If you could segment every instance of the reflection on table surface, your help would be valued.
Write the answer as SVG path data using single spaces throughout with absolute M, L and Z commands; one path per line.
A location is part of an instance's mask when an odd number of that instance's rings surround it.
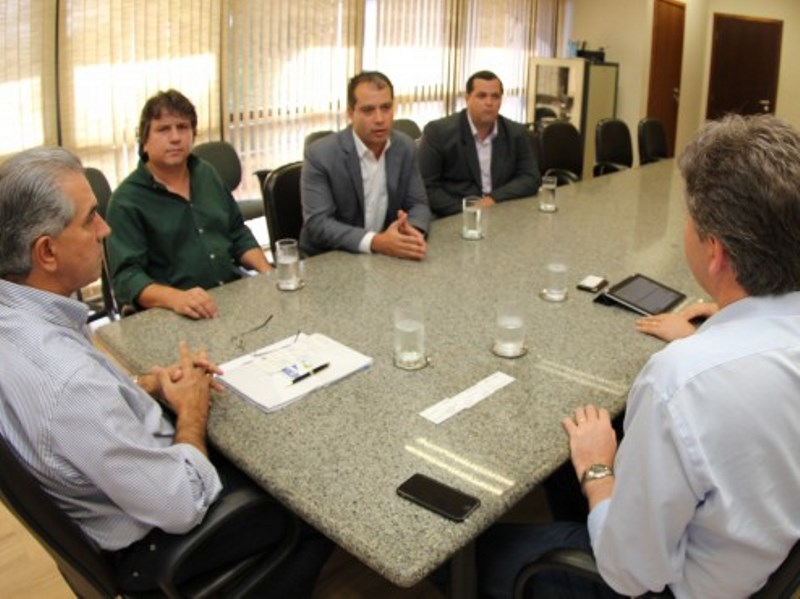
M 671 160 L 558 189 L 558 211 L 552 215 L 539 212 L 536 198 L 505 202 L 489 209 L 487 237 L 476 241 L 461 239 L 461 215 L 434 221 L 424 262 L 333 252 L 304 261 L 305 288 L 295 292 L 279 292 L 272 273 L 236 282 L 211 291 L 221 310 L 218 319 L 194 322 L 163 310 L 149 310 L 98 330 L 98 340 L 134 373 L 175 360 L 178 339 L 207 348 L 220 363 L 302 331 L 322 333 L 374 358 L 372 368 L 326 387 L 278 412 L 268 414 L 228 392 L 215 399 L 209 426 L 210 439 L 240 467 L 307 521 L 395 584 L 410 587 L 489 526 L 569 456 L 559 420 L 577 406 L 590 401 L 618 413 L 623 408 L 627 389 L 648 357 L 664 344 L 634 331 L 635 313 L 593 303 L 593 294 L 576 290 L 575 284 L 587 274 L 603 275 L 613 283 L 638 271 L 696 298 L 701 294 L 684 263 L 682 252 L 683 205 L 681 180 Z M 482 506 L 463 523 L 453 523 L 396 496 L 396 487 L 414 472 L 422 472 L 479 497 Z M 415 297 L 423 306 L 430 367 L 408 372 L 393 366 L 392 309 L 397 299 Z M 504 359 L 491 353 L 497 302 L 518 299 L 526 319 L 528 354 L 515 359 Z M 465 390 L 498 370 L 516 379 L 486 399 L 438 425 L 418 415 L 423 409 Z M 568 266 L 569 299 L 561 304 L 539 300 L 547 264 L 555 260 Z

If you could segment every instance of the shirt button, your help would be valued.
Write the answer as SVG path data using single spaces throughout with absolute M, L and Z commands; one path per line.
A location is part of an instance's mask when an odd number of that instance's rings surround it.
M 203 234 L 204 233 L 204 229 L 203 228 L 199 228 L 198 231 L 199 234 Z
M 215 255 L 216 254 L 212 253 L 209 255 L 210 259 L 214 260 L 215 259 Z

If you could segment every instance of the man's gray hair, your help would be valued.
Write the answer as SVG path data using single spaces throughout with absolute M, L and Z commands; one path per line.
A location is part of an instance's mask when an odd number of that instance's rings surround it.
M 67 227 L 74 215 L 75 208 L 71 199 L 65 196 L 61 188 L 59 178 L 66 172 L 84 173 L 80 160 L 69 151 L 56 147 L 27 149 L 13 157 L 0 166 L 0 278 L 29 275 L 32 266 L 31 253 L 34 242 L 43 235 L 57 236 Z
M 710 235 L 720 240 L 730 256 L 738 283 L 749 295 L 756 296 L 785 293 L 800 290 L 800 133 L 787 123 L 770 115 L 746 116 L 731 115 L 704 125 L 686 148 L 678 162 L 686 184 L 688 211 L 702 240 Z

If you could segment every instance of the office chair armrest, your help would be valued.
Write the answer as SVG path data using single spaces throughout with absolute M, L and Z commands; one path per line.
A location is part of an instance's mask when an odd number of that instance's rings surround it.
M 547 169 L 543 176 L 556 176 L 559 185 L 576 183 L 580 180 L 580 176 L 568 169 L 555 167 Z
M 582 577 L 588 581 L 597 583 L 607 586 L 600 574 L 593 555 L 586 551 L 574 549 L 557 549 L 544 554 L 521 570 L 515 581 L 514 590 L 514 599 L 521 599 L 525 598 L 525 587 L 533 576 L 546 571 L 559 571 Z M 649 592 L 641 596 L 642 598 L 659 599 L 668 599 L 674 597 L 667 586 L 662 592 Z
M 254 487 L 242 487 L 222 496 L 209 510 L 203 522 L 183 537 L 165 556 L 160 566 L 159 587 L 169 597 L 192 597 L 199 598 L 219 595 L 223 588 L 226 597 L 243 595 L 249 589 L 269 575 L 293 550 L 296 545 L 299 532 L 299 520 L 287 511 L 288 522 L 283 541 L 241 561 L 208 574 L 179 583 L 176 578 L 183 566 L 210 542 L 214 542 L 215 534 L 235 519 L 246 518 L 276 501 L 264 492 Z M 236 588 L 246 590 L 233 592 L 231 588 L 233 582 Z
M 593 168 L 593 173 L 595 177 L 601 176 L 607 174 L 617 172 L 628 169 L 629 167 L 625 165 L 617 163 L 609 162 L 598 162 Z
M 243 200 L 237 200 L 237 204 L 244 220 L 250 220 L 264 216 L 264 211 L 263 200 L 259 199 L 245 199 Z
M 517 576 L 514 587 L 514 599 L 520 599 L 524 597 L 525 587 L 532 577 L 542 572 L 549 571 L 559 571 L 577 575 L 594 582 L 603 583 L 593 556 L 589 553 L 584 551 L 571 549 L 560 549 L 546 553 L 523 568 Z

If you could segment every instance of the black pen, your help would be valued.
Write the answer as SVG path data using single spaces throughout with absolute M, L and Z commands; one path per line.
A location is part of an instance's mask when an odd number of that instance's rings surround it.
M 324 363 L 301 375 L 297 377 L 292 380 L 291 384 L 295 384 L 327 368 L 331 363 Z

